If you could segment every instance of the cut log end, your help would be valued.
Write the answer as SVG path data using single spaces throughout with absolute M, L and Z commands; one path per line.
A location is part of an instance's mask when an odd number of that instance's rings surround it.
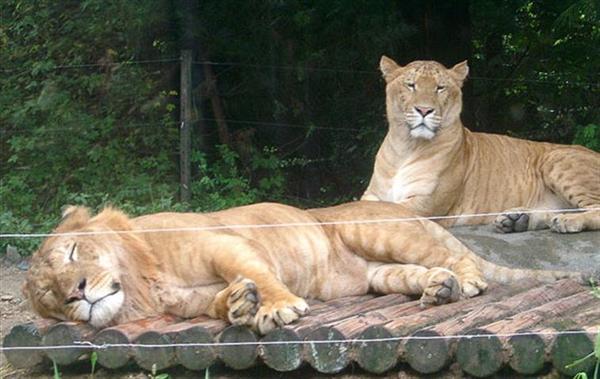
M 428 374 L 437 372 L 444 368 L 448 363 L 450 359 L 448 341 L 435 331 L 427 330 L 422 330 L 413 334 L 409 340 L 405 343 L 406 355 L 406 360 L 413 369 L 424 374 Z M 439 338 L 427 338 L 429 337 L 441 337 Z
M 3 345 L 4 348 L 29 347 L 38 347 L 41 345 L 42 337 L 40 331 L 32 321 L 30 323 L 14 326 L 8 335 L 4 338 Z M 30 368 L 43 362 L 45 358 L 45 353 L 41 350 L 5 350 L 4 353 L 7 359 L 14 368 Z
M 80 357 L 84 354 L 92 350 L 81 343 L 87 341 L 95 333 L 93 328 L 86 324 L 82 324 L 71 322 L 63 322 L 50 327 L 47 333 L 42 339 L 42 345 L 48 348 L 45 351 L 48 357 L 58 365 L 66 365 L 74 363 Z M 55 348 L 58 346 L 66 346 L 63 348 Z
M 154 368 L 157 370 L 162 370 L 169 367 L 175 363 L 175 351 L 173 346 L 158 346 L 161 345 L 168 345 L 172 344 L 171 339 L 167 336 L 154 331 L 150 331 L 140 335 L 136 340 L 134 344 L 147 345 L 152 345 L 150 346 L 137 346 L 134 350 L 134 357 L 137 364 L 144 369 L 151 370 Z
M 543 369 L 545 361 L 545 345 L 544 341 L 539 335 L 533 334 L 527 331 L 521 330 L 516 333 L 523 333 L 523 334 L 510 337 L 508 343 L 511 352 L 509 362 L 511 368 L 518 373 L 525 375 L 529 375 L 537 373 Z
M 382 326 L 373 325 L 369 327 L 359 334 L 357 339 L 367 341 L 356 341 L 353 347 L 356 362 L 364 369 L 370 372 L 379 374 L 389 370 L 397 364 L 399 340 L 375 341 L 372 340 L 389 339 L 394 337 L 391 332 Z
M 318 342 L 316 343 L 309 343 L 307 347 L 307 360 L 311 366 L 319 372 L 331 374 L 340 372 L 350 363 L 350 344 L 347 342 L 333 342 L 329 343 L 325 342 Z M 344 335 L 336 329 L 331 327 L 320 327 L 308 334 L 305 339 L 309 341 L 342 341 L 346 339 Z
M 214 362 L 216 358 L 216 352 L 213 346 L 176 346 L 175 351 L 177 361 L 186 368 L 192 370 L 202 370 L 211 366 Z M 195 326 L 176 333 L 172 339 L 178 344 L 209 344 L 215 342 L 212 334 L 205 328 L 201 326 Z
M 473 337 L 464 337 L 459 340 L 456 353 L 456 359 L 463 371 L 475 377 L 484 377 L 489 376 L 497 372 L 501 367 L 504 361 L 502 344 L 498 338 L 486 330 L 480 329 L 473 329 L 464 334 L 473 335 Z
M 98 363 L 105 368 L 114 369 L 125 366 L 129 361 L 131 353 L 130 349 L 127 347 L 107 346 L 107 347 L 95 350 L 97 353 Z M 96 345 L 129 344 L 130 342 L 127 336 L 122 332 L 116 329 L 104 329 L 95 336 L 93 341 L 95 346 Z
M 276 371 L 285 372 L 292 371 L 300 367 L 302 361 L 303 347 L 301 343 L 301 337 L 293 330 L 285 328 L 280 328 L 268 333 L 261 341 L 260 354 L 265 364 Z M 280 344 L 276 342 L 285 342 Z M 296 341 L 300 343 L 292 343 Z
M 240 370 L 252 367 L 256 363 L 256 359 L 258 355 L 257 350 L 258 340 L 256 334 L 246 327 L 242 326 L 230 326 L 224 329 L 219 338 L 219 343 L 243 343 L 239 345 L 228 345 L 220 346 L 219 355 L 222 361 L 231 368 Z
M 591 353 L 595 349 L 592 342 L 585 332 L 578 330 L 573 332 L 582 332 L 579 334 L 561 334 L 556 337 L 551 352 L 552 363 L 557 370 L 563 374 L 568 376 L 572 376 L 579 372 L 591 372 L 595 362 L 593 359 L 587 359 L 576 365 L 568 368 L 565 366 L 569 365 Z

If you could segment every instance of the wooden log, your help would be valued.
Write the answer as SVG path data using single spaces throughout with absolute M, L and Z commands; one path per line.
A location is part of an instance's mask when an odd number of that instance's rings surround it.
M 296 332 L 288 328 L 278 328 L 268 334 L 261 339 L 261 343 L 259 353 L 264 363 L 271 368 L 277 371 L 284 372 L 292 371 L 298 369 L 302 363 L 303 345 L 301 342 L 302 340 Z
M 511 316 L 517 313 L 539 305 L 549 303 L 578 292 L 582 295 L 576 299 L 584 299 L 587 295 L 585 288 L 573 281 L 565 281 L 546 285 L 528 290 L 498 302 L 484 304 L 459 317 L 455 317 L 435 325 L 427 329 L 431 336 L 441 337 L 424 340 L 420 339 L 409 339 L 405 344 L 405 350 L 417 353 L 415 354 L 410 353 L 406 354 L 406 361 L 418 372 L 419 368 L 426 367 L 430 370 L 443 368 L 450 357 L 442 357 L 438 355 L 445 351 L 448 355 L 452 350 L 452 345 L 457 343 L 457 339 L 444 339 L 443 336 L 450 336 L 463 334 L 467 331 L 493 321 Z M 477 342 L 483 344 L 488 342 L 492 345 L 489 349 L 493 349 L 497 342 L 493 337 Z M 508 327 L 513 326 L 512 333 L 519 328 L 513 321 L 508 321 Z M 438 354 L 425 355 L 418 353 L 422 351 L 434 351 Z M 542 312 L 548 312 L 554 308 L 550 307 L 542 308 Z M 491 330 L 492 335 L 498 332 Z M 521 324 L 520 329 L 526 326 Z M 430 361 L 426 362 L 429 356 Z
M 177 320 L 171 316 L 163 316 L 149 319 L 140 320 L 111 327 L 102 330 L 96 334 L 93 340 L 94 345 L 107 345 L 118 344 L 125 345 L 130 344 L 142 334 L 150 330 L 155 330 L 165 326 Z M 99 364 L 106 368 L 113 369 L 122 367 L 126 365 L 134 354 L 132 350 L 126 346 L 108 346 L 96 350 Z
M 78 360 L 83 355 L 91 351 L 91 347 L 79 343 L 84 342 L 89 342 L 93 336 L 96 330 L 88 324 L 76 322 L 60 322 L 50 327 L 42 339 L 42 345 L 46 347 L 45 351 L 47 356 L 58 365 L 66 365 L 71 364 Z M 65 348 L 55 348 L 58 346 L 65 346 Z
M 476 336 L 477 337 L 467 337 L 461 338 L 458 344 L 456 352 L 456 359 L 463 371 L 470 375 L 478 378 L 490 376 L 498 371 L 502 366 L 504 361 L 502 345 L 498 338 L 491 333 L 485 330 L 475 328 L 464 334 Z
M 49 319 L 41 319 L 30 322 L 14 326 L 9 333 L 3 340 L 3 348 L 36 347 L 41 347 L 42 336 L 50 326 L 54 325 L 57 321 Z M 45 354 L 42 349 L 32 350 L 4 350 L 5 356 L 14 368 L 27 368 L 32 367 L 41 363 L 45 360 Z
M 544 365 L 547 349 L 544 347 L 550 347 L 554 338 L 550 336 L 542 336 L 534 331 L 538 325 L 569 325 L 569 327 L 584 325 L 589 321 L 600 320 L 600 306 L 589 296 L 584 293 L 577 296 L 566 298 L 563 303 L 555 306 L 552 303 L 546 306 L 535 308 L 530 311 L 521 313 L 508 320 L 502 320 L 483 327 L 485 329 L 493 333 L 502 334 L 521 333 L 525 335 L 508 337 L 499 337 L 508 352 L 508 363 L 513 370 L 524 375 L 531 374 L 541 371 Z
M 392 338 L 396 337 L 385 328 L 378 327 L 376 324 L 368 327 L 359 334 L 356 342 L 352 345 L 354 359 L 360 366 L 367 371 L 378 374 L 382 373 L 396 366 L 398 358 L 398 348 L 400 341 Z M 375 340 L 380 339 L 383 341 L 378 341 L 360 342 L 360 340 Z
M 411 367 L 418 372 L 424 374 L 431 374 L 439 371 L 447 365 L 451 359 L 450 349 L 449 345 L 445 340 L 439 339 L 428 339 L 431 338 L 440 338 L 439 333 L 425 329 L 415 332 L 411 337 L 404 345 L 404 357 Z
M 492 282 L 486 294 L 470 299 L 462 300 L 457 302 L 440 306 L 428 306 L 418 313 L 402 317 L 399 317 L 381 326 L 386 328 L 396 335 L 401 336 L 406 336 L 426 327 L 449 319 L 461 315 L 466 314 L 476 309 L 485 304 L 501 300 L 530 288 L 533 284 L 524 282 L 514 287 L 500 286 Z
M 352 345 L 352 354 L 356 362 L 364 369 L 373 373 L 383 373 L 396 365 L 398 356 L 397 351 L 399 340 L 386 340 L 394 337 L 389 331 L 383 328 L 375 328 L 375 326 L 381 325 L 394 319 L 416 313 L 423 310 L 419 301 L 408 301 L 397 304 L 393 304 L 338 321 L 326 324 L 330 327 L 334 327 L 338 331 L 345 336 L 353 336 L 358 341 Z M 385 339 L 382 341 L 371 341 L 375 339 Z M 408 298 L 402 298 L 403 301 L 411 299 Z
M 350 342 L 332 342 L 335 341 L 345 341 L 346 337 L 334 327 L 321 327 L 314 330 L 306 335 L 306 341 L 316 341 L 310 342 L 306 345 L 307 350 L 306 357 L 309 364 L 316 370 L 322 373 L 332 374 L 342 371 L 350 362 Z M 333 341 L 331 342 L 319 342 L 321 341 Z
M 357 339 L 369 339 L 369 335 L 385 336 L 385 338 L 406 336 L 427 326 L 467 312 L 488 302 L 496 300 L 509 295 L 511 292 L 505 288 L 500 288 L 496 291 L 493 291 L 493 294 L 485 295 L 472 299 L 451 304 L 447 304 L 442 307 L 435 306 L 424 309 L 417 313 L 396 317 L 392 320 L 380 325 L 372 325 L 356 336 Z M 382 370 L 385 368 L 391 368 L 397 360 L 398 356 L 406 352 L 405 343 L 391 341 L 370 343 L 355 351 L 355 358 L 364 369 L 373 372 L 378 372 L 370 370 Z M 368 361 L 368 357 L 377 356 L 379 363 L 375 362 L 372 366 Z M 398 350 L 392 350 L 389 346 L 396 346 Z M 416 345 L 412 351 L 418 351 L 419 347 Z M 422 366 L 415 360 L 415 367 Z M 387 361 L 386 365 L 380 364 Z M 440 351 L 444 351 L 442 346 Z
M 191 320 L 173 325 L 162 332 L 167 333 L 176 344 L 213 344 L 216 340 L 216 335 L 228 326 L 227 322 L 202 316 Z M 217 350 L 215 346 L 208 345 L 204 346 L 175 346 L 175 353 L 177 361 L 186 368 L 192 370 L 202 370 L 211 366 L 215 361 L 217 357 Z
M 526 329 L 517 330 L 517 335 L 512 336 L 508 339 L 509 351 L 509 366 L 515 371 L 520 374 L 527 375 L 532 375 L 539 372 L 543 369 L 545 361 L 545 343 L 543 338 L 539 335 Z
M 134 358 L 137 365 L 146 370 L 152 370 L 154 366 L 156 370 L 162 370 L 171 366 L 176 363 L 174 346 L 172 346 L 173 342 L 169 336 L 156 331 L 147 331 L 138 336 L 138 337 L 134 342 L 134 344 L 141 345 L 149 345 L 147 346 L 136 346 L 133 350 Z
M 379 325 L 370 325 L 354 338 L 359 339 L 371 339 L 373 335 L 384 338 L 404 336 L 430 325 L 467 312 L 483 304 L 500 299 L 523 290 L 532 284 L 525 282 L 512 288 L 502 287 L 492 283 L 488 291 L 490 293 L 476 298 L 445 305 L 441 307 L 433 306 L 414 313 L 413 304 L 407 303 L 405 309 L 400 308 L 394 309 L 400 313 L 390 318 L 394 319 Z M 378 372 L 393 367 L 403 349 L 403 343 L 397 344 L 394 340 L 384 342 L 372 342 L 354 351 L 355 358 L 363 368 L 372 372 Z M 392 346 L 398 346 L 397 350 L 393 350 Z M 377 356 L 376 360 L 369 358 Z M 407 312 L 403 317 L 402 312 Z
M 354 316 L 390 306 L 405 303 L 412 300 L 410 297 L 399 294 L 386 295 L 375 297 L 356 297 L 337 299 L 324 303 L 324 307 L 317 311 L 313 311 L 308 315 L 302 318 L 297 322 L 289 326 L 298 332 L 314 329 L 316 325 L 322 325 L 329 324 Z
M 482 327 L 479 331 L 483 330 L 488 334 L 495 335 L 488 338 L 480 338 L 476 345 L 479 349 L 496 353 L 497 348 L 499 345 L 502 352 L 508 338 L 501 336 L 494 336 L 499 334 L 502 335 L 515 334 L 518 330 L 531 328 L 546 319 L 573 313 L 573 310 L 590 303 L 595 300 L 587 290 L 570 296 L 547 303 L 516 315 L 507 319 L 500 320 Z M 487 372 L 494 367 L 490 365 L 489 358 L 484 354 L 478 354 L 469 358 L 467 365 L 463 369 L 468 373 L 475 376 L 482 372 Z M 514 366 L 519 370 L 527 371 L 536 369 L 540 370 L 543 365 L 542 349 L 530 361 L 531 364 L 520 365 L 515 361 Z M 463 344 L 473 345 L 469 339 L 460 339 L 457 349 L 461 349 Z M 498 363 L 498 369 L 502 365 L 510 354 L 500 355 L 501 360 Z M 457 361 L 461 363 L 458 357 L 457 351 Z M 561 290 L 557 288 L 556 291 Z M 541 365 L 538 363 L 542 361 Z
M 257 350 L 258 344 L 258 339 L 255 333 L 246 327 L 233 325 L 224 329 L 221 333 L 218 339 L 219 343 L 231 344 L 233 345 L 223 345 L 219 346 L 218 354 L 220 358 L 225 364 L 231 368 L 239 370 L 245 369 L 255 365 L 258 354 Z M 235 343 L 243 343 L 239 345 L 235 345 Z
M 551 351 L 551 360 L 555 368 L 564 375 L 571 377 L 580 372 L 585 372 L 591 375 L 592 370 L 595 365 L 595 359 L 587 359 L 572 367 L 566 367 L 569 365 L 593 352 L 594 350 L 594 343 L 588 332 L 584 329 L 572 329 L 567 332 L 574 332 L 577 334 L 560 334 L 556 336 Z
M 358 314 L 357 315 L 340 320 L 328 323 L 325 325 L 335 327 L 346 335 L 358 335 L 369 327 L 376 325 L 382 325 L 398 318 L 412 315 L 422 311 L 425 309 L 421 306 L 420 301 L 410 301 L 394 305 L 384 306 L 378 309 L 371 311 Z
M 301 341 L 312 331 L 325 325 L 330 326 L 340 320 L 360 314 L 364 314 L 377 309 L 404 303 L 412 299 L 400 294 L 394 294 L 376 297 L 372 295 L 348 297 L 333 300 L 311 306 L 311 313 L 295 323 L 268 333 L 263 339 L 269 343 L 262 344 L 259 350 L 264 363 L 278 371 L 292 371 L 299 367 L 303 360 L 303 355 L 310 355 L 310 349 L 304 344 L 285 343 L 281 344 L 273 344 L 277 341 Z M 335 354 L 348 355 L 347 351 L 339 352 Z M 336 330 L 330 333 L 336 334 L 340 332 Z

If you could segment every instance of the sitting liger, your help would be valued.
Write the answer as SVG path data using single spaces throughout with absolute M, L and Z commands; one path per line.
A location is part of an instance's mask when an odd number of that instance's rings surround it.
M 423 304 L 439 304 L 477 295 L 486 289 L 488 279 L 509 282 L 531 277 L 546 282 L 568 277 L 583 281 L 583 274 L 576 273 L 511 269 L 495 265 L 476 256 L 441 226 L 425 219 L 417 219 L 401 205 L 381 202 L 355 202 L 329 208 L 305 210 L 279 204 L 264 203 L 204 214 L 182 213 L 162 213 L 130 218 L 120 211 L 108 207 L 93 218 L 85 207 L 69 207 L 61 222 L 33 257 L 24 292 L 39 315 L 64 320 L 79 320 L 101 327 L 166 313 L 188 318 L 204 314 L 236 324 L 247 325 L 262 333 L 292 322 L 310 310 L 304 298 L 328 299 L 371 292 L 420 295 Z
M 469 70 L 466 61 L 448 69 L 436 61 L 417 61 L 401 66 L 384 55 L 380 62 L 380 68 L 386 83 L 386 108 L 389 130 L 377 154 L 371 180 L 361 200 L 387 201 L 401 204 L 421 216 L 433 216 L 487 214 L 475 217 L 448 217 L 438 220 L 445 226 L 488 223 L 494 221 L 497 230 L 506 233 L 548 228 L 561 233 L 573 233 L 585 230 L 600 230 L 600 154 L 580 146 L 572 146 L 528 141 L 500 135 L 472 132 L 463 126 L 460 117 L 462 106 L 462 87 Z

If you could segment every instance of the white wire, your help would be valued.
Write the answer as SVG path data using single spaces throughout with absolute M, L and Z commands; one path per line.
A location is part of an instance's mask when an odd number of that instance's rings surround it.
M 8 233 L 0 234 L 0 238 L 33 238 L 57 236 L 79 236 L 109 234 L 140 233 L 176 232 L 195 231 L 207 231 L 229 229 L 250 229 L 311 226 L 328 225 L 342 225 L 363 224 L 386 223 L 392 223 L 425 220 L 437 220 L 480 217 L 496 216 L 510 214 L 558 213 L 590 211 L 598 211 L 600 208 L 569 208 L 565 209 L 546 209 L 483 213 L 440 216 L 423 217 L 419 216 L 402 218 L 380 219 L 354 220 L 348 220 L 321 222 L 309 222 L 269 224 L 240 224 L 208 226 L 190 227 L 123 230 L 94 231 L 84 232 L 44 233 Z
M 35 346 L 7 347 L 0 347 L 0 351 L 30 350 L 82 349 L 87 348 L 99 349 L 118 348 L 157 348 L 180 347 L 210 347 L 233 346 L 285 345 L 300 344 L 298 345 L 319 344 L 338 344 L 347 343 L 351 344 L 360 343 L 391 342 L 407 340 L 438 340 L 482 338 L 500 337 L 505 338 L 517 336 L 546 336 L 592 334 L 596 334 L 600 333 L 600 328 L 593 330 L 564 331 L 529 332 L 490 334 L 465 334 L 446 336 L 406 336 L 379 338 L 359 339 L 323 340 L 281 341 L 255 341 L 233 342 L 186 343 L 150 344 L 143 344 L 129 343 L 123 344 L 113 343 L 97 344 L 87 341 L 74 341 L 72 345 Z

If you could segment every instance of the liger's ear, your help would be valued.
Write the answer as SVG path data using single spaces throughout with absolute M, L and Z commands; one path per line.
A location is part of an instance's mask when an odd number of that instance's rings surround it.
M 395 77 L 397 77 L 401 68 L 396 62 L 387 56 L 383 55 L 380 60 L 379 66 L 384 78 L 387 83 L 391 82 Z
M 469 71 L 469 68 L 466 60 L 463 61 L 453 66 L 449 71 L 452 76 L 462 85 L 462 84 L 468 75 Z
M 68 205 L 70 206 L 64 207 L 62 214 L 62 218 L 59 224 L 55 230 L 57 232 L 64 232 L 69 230 L 73 230 L 81 227 L 87 223 L 91 217 L 89 209 L 85 207 Z

